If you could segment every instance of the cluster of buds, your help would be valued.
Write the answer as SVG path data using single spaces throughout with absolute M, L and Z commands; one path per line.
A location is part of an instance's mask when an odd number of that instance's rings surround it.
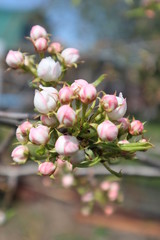
M 39 174 L 53 176 L 56 172 L 58 158 L 64 162 L 68 162 L 73 168 L 78 167 L 89 167 L 101 163 L 112 173 L 114 172 L 109 165 L 112 159 L 120 157 L 131 158 L 137 150 L 143 151 L 149 149 L 152 145 L 143 137 L 144 131 L 144 124 L 138 120 L 126 118 L 127 103 L 121 92 L 118 97 L 114 94 L 107 94 L 103 92 L 97 92 L 96 87 L 105 79 L 104 74 L 92 83 L 82 79 L 76 79 L 71 85 L 63 80 L 64 75 L 69 68 L 77 67 L 79 57 L 79 50 L 72 48 L 68 48 L 64 49 L 59 42 L 53 42 L 49 45 L 49 35 L 43 27 L 37 25 L 32 27 L 29 38 L 33 44 L 37 53 L 41 58 L 40 62 L 35 62 L 37 58 L 34 58 L 28 54 L 21 53 L 20 51 L 9 51 L 6 61 L 10 68 L 17 69 L 22 69 L 23 71 L 32 73 L 34 78 L 32 84 L 35 89 L 34 102 L 34 106 L 37 113 L 38 121 L 26 121 L 19 126 L 16 133 L 17 139 L 20 145 L 12 151 L 12 155 L 14 162 L 23 163 L 28 159 L 32 159 L 39 163 Z M 33 147 L 36 149 L 35 153 L 29 149 Z M 119 174 L 115 172 L 115 175 L 119 176 Z
M 65 161 L 58 158 L 57 161 L 57 167 L 55 170 L 53 163 L 49 162 L 42 163 L 39 167 L 39 171 L 45 175 L 47 172 L 49 176 L 51 174 L 54 172 L 54 176 L 58 179 L 58 184 L 65 188 L 69 189 L 74 190 L 79 198 L 81 206 L 80 210 L 82 215 L 87 216 L 91 214 L 95 209 L 99 208 L 105 215 L 109 216 L 113 214 L 116 210 L 117 205 L 123 201 L 123 195 L 120 186 L 121 181 L 115 177 L 112 176 L 97 178 L 93 170 L 92 174 L 85 178 L 80 175 L 76 174 L 76 171 L 72 171 L 72 162 Z M 44 179 L 44 183 L 46 186 L 46 183 L 50 185 L 52 182 L 48 179 Z M 83 153 L 79 154 L 82 156 Z M 44 171 L 45 168 L 45 173 Z
M 90 214 L 95 209 L 93 208 L 98 207 L 108 216 L 112 215 L 115 212 L 116 208 L 115 209 L 116 204 L 122 202 L 123 198 L 122 194 L 120 191 L 120 186 L 119 182 L 112 180 L 108 178 L 101 181 L 96 181 L 96 179 L 95 178 L 94 186 L 84 186 L 80 181 L 79 185 L 81 186 L 81 191 L 80 191 L 82 206 L 81 213 L 86 216 Z

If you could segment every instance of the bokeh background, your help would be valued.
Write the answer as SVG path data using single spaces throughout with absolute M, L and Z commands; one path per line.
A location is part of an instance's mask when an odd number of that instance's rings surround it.
M 46 240 L 75 240 L 131 239 L 160 239 L 160 232 L 157 227 L 160 222 L 160 210 L 159 206 L 160 198 L 160 176 L 159 172 L 160 146 L 160 0 L 154 0 L 63 0 L 23 0 L 0 0 L 0 131 L 0 206 L 1 212 L 0 219 L 3 223 L 3 212 L 7 219 L 6 223 L 0 227 L 0 240 L 6 240 L 10 239 L 17 240 L 33 239 Z M 135 171 L 132 176 L 123 178 L 121 185 L 124 199 L 120 206 L 116 206 L 118 215 L 106 216 L 96 209 L 93 217 L 87 218 L 81 216 L 78 198 L 74 191 L 64 190 L 54 181 L 47 180 L 35 175 L 31 176 L 36 170 L 32 168 L 26 176 L 18 176 L 19 172 L 12 171 L 10 154 L 13 147 L 15 130 L 13 121 L 6 123 L 2 113 L 7 112 L 32 113 L 34 91 L 29 87 L 29 83 L 32 79 L 30 75 L 18 74 L 14 71 L 6 71 L 5 57 L 9 49 L 16 50 L 20 48 L 23 52 L 34 52 L 33 46 L 24 38 L 29 35 L 31 27 L 36 24 L 41 25 L 51 33 L 53 41 L 60 41 L 64 47 L 74 47 L 79 49 L 84 63 L 79 66 L 78 70 L 71 70 L 65 79 L 71 81 L 81 78 L 91 82 L 97 79 L 100 74 L 107 73 L 107 78 L 100 87 L 104 89 L 107 93 L 122 92 L 128 103 L 128 114 L 131 118 L 134 116 L 142 121 L 146 121 L 146 135 L 156 147 L 143 156 L 144 163 L 137 161 L 128 164 L 137 170 L 139 165 L 142 169 L 141 176 L 136 176 Z

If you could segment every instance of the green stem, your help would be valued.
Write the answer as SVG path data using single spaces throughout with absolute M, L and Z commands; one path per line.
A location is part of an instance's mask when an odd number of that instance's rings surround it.
M 86 114 L 86 117 L 90 117 L 89 116 L 95 107 L 96 101 L 97 100 L 95 100 L 89 109 Z
M 82 105 L 82 118 L 81 122 L 82 126 L 85 120 L 85 117 L 86 111 L 88 107 L 88 105 L 84 103 Z
M 31 66 L 25 66 L 25 64 L 22 68 L 24 71 L 32 73 L 35 77 L 38 77 L 37 72 L 35 68 Z
M 100 108 L 98 108 L 96 112 L 91 116 L 90 121 L 91 122 L 100 114 L 102 113 L 102 109 Z
M 121 176 L 122 178 L 122 174 L 120 171 L 119 173 L 110 168 L 107 162 L 105 161 L 101 161 L 101 162 L 106 169 L 112 174 L 120 178 Z
M 102 74 L 98 79 L 93 82 L 93 84 L 96 88 L 101 82 L 104 82 L 102 81 L 106 78 L 107 74 Z
M 79 99 L 76 99 L 75 103 L 76 101 L 76 110 L 80 109 L 81 105 L 81 103 Z
M 39 53 L 40 59 L 40 60 L 44 58 L 44 53 L 42 52 L 43 53 Z

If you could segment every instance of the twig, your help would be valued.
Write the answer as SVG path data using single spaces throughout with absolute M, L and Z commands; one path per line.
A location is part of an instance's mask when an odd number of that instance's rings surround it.
M 12 112 L 0 111 L 0 117 L 3 118 L 7 118 L 19 120 L 28 119 L 34 119 L 34 118 L 36 115 L 32 113 L 22 113 Z

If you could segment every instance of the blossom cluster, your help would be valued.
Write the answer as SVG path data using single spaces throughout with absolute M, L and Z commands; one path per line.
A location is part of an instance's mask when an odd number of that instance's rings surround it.
M 110 171 L 115 172 L 110 168 L 109 163 L 116 158 L 132 158 L 137 150 L 144 151 L 152 146 L 144 137 L 144 125 L 141 121 L 133 119 L 131 120 L 125 116 L 127 109 L 127 103 L 121 92 L 118 96 L 115 94 L 107 94 L 103 91 L 97 92 L 96 88 L 104 79 L 104 75 L 100 76 L 98 79 L 91 83 L 84 79 L 77 79 L 71 84 L 62 80 L 65 74 L 69 68 L 76 67 L 79 63 L 80 56 L 78 50 L 74 48 L 65 48 L 58 42 L 50 42 L 50 38 L 45 28 L 38 25 L 32 27 L 29 38 L 40 58 L 39 62 L 31 55 L 17 51 L 10 50 L 6 58 L 6 62 L 11 69 L 20 69 L 26 72 L 30 72 L 33 76 L 32 86 L 35 88 L 34 103 L 35 110 L 37 113 L 37 121 L 26 121 L 19 125 L 16 132 L 17 139 L 20 145 L 15 148 L 12 153 L 13 162 L 24 163 L 29 159 L 38 162 L 39 166 L 38 170 L 40 174 L 52 176 L 56 173 L 58 159 L 69 162 L 73 168 L 78 167 L 89 167 L 100 163 Z M 36 150 L 35 155 L 30 149 L 34 147 Z
M 92 213 L 95 209 L 98 209 L 108 216 L 112 215 L 116 210 L 116 206 L 123 201 L 123 195 L 120 188 L 120 179 L 118 179 L 112 176 L 97 178 L 94 172 L 86 178 L 87 177 L 79 176 L 76 171 L 72 171 L 72 164 L 66 161 L 61 161 L 63 160 L 59 159 L 57 161 L 57 168 L 55 171 L 54 176 L 58 177 L 58 179 L 63 188 L 67 188 L 74 190 L 79 197 L 81 204 L 81 214 L 85 216 L 87 216 Z

